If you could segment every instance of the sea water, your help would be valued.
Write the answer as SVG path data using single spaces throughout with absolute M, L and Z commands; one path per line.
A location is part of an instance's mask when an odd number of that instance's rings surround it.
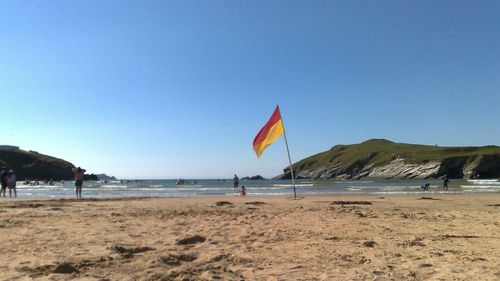
M 443 180 L 368 180 L 296 180 L 296 191 L 298 195 L 345 194 L 378 194 L 382 195 L 429 194 L 463 194 L 486 193 L 500 193 L 500 183 L 499 179 L 483 180 L 450 180 L 448 191 L 443 190 Z M 166 180 L 121 180 L 105 182 L 85 181 L 83 187 L 82 196 L 88 198 L 112 198 L 135 197 L 184 197 L 217 195 L 228 196 L 234 196 L 239 194 L 239 188 L 233 188 L 232 179 L 221 180 L 209 179 L 185 180 L 185 184 L 176 186 L 176 180 L 168 179 Z M 18 198 L 29 199 L 75 198 L 75 189 L 72 181 L 52 185 L 44 184 L 35 186 L 23 184 L 19 182 L 17 188 Z M 241 180 L 240 186 L 245 184 L 247 195 L 282 196 L 293 196 L 292 182 L 288 180 Z M 428 182 L 431 186 L 429 191 L 422 190 L 421 186 Z

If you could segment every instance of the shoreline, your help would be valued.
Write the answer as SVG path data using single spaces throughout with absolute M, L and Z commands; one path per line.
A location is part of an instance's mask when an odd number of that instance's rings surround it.
M 165 198 L 126 198 L 98 199 L 0 200 L 0 230 L 6 247 L 0 248 L 0 258 L 5 261 L 0 267 L 4 279 L 40 278 L 44 279 L 127 280 L 135 279 L 160 280 L 209 280 L 213 279 L 232 280 L 365 280 L 382 279 L 409 280 L 446 279 L 464 280 L 469 279 L 494 280 L 500 278 L 500 221 L 500 194 L 382 196 L 365 194 L 307 196 L 296 200 L 289 196 L 216 196 Z
M 381 196 L 406 195 L 420 195 L 424 196 L 442 194 L 461 194 L 478 193 L 485 194 L 500 193 L 500 181 L 496 180 L 484 181 L 460 181 L 451 183 L 448 191 L 443 190 L 441 181 L 424 181 L 418 180 L 405 181 L 383 180 L 379 181 L 310 181 L 297 183 L 298 196 L 333 195 L 347 194 L 352 195 L 369 194 Z M 194 185 L 177 186 L 174 182 L 163 181 L 153 182 L 147 182 L 120 184 L 95 182 L 84 184 L 82 192 L 83 197 L 97 198 L 154 197 L 186 197 L 190 198 L 208 196 L 231 196 L 238 195 L 240 190 L 232 187 L 232 183 L 219 183 L 215 181 L 204 181 Z M 31 187 L 18 186 L 18 199 L 41 199 L 45 200 L 56 199 L 69 199 L 76 198 L 74 186 L 70 182 L 64 185 Z M 292 194 L 291 184 L 275 181 L 254 181 L 244 183 L 248 196 L 287 196 Z M 430 191 L 426 191 L 421 188 L 426 183 L 430 183 Z
M 228 199 L 229 198 L 289 198 L 293 199 L 293 193 L 289 194 L 282 193 L 278 194 L 248 194 L 244 197 L 236 194 L 225 194 L 227 195 L 217 194 L 189 195 L 181 196 L 125 196 L 95 197 L 84 197 L 80 199 L 67 197 L 54 198 L 52 197 L 16 197 L 18 198 L 4 197 L 0 198 L 0 206 L 3 202 L 42 201 L 63 201 L 70 202 L 93 201 L 126 201 L 154 199 L 194 199 L 215 198 L 219 197 Z M 462 196 L 466 197 L 473 196 L 500 196 L 500 191 L 488 192 L 474 192 L 452 191 L 433 191 L 427 192 L 423 191 L 407 192 L 366 192 L 365 193 L 339 192 L 309 193 L 297 193 L 297 200 L 306 198 L 317 197 L 333 197 L 331 196 L 348 197 L 368 196 L 377 197 L 410 197 L 419 196 L 423 197 L 432 196 Z

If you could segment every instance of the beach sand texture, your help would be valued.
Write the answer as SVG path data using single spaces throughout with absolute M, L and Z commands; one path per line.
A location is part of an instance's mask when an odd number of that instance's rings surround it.
M 310 196 L 298 200 L 282 197 L 244 197 L 164 198 L 109 200 L 54 200 L 24 201 L 0 200 L 0 280 L 307 280 L 500 280 L 500 194 L 489 195 L 435 195 L 424 200 L 419 196 L 332 195 Z

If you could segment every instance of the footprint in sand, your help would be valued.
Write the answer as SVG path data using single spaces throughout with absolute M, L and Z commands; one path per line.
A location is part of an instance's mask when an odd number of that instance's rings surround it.
M 265 205 L 268 203 L 258 201 L 255 201 L 251 202 L 246 202 L 245 204 L 250 205 L 254 205 L 256 206 L 261 205 Z
M 363 242 L 363 246 L 372 248 L 376 246 L 378 244 L 374 241 L 370 241 L 372 240 Z
M 187 245 L 200 243 L 205 242 L 206 238 L 202 236 L 198 235 L 194 235 L 194 236 L 184 238 L 177 241 L 176 242 L 177 245 Z
M 127 248 L 122 246 L 117 245 L 113 246 L 107 248 L 113 252 L 120 254 L 123 258 L 131 258 L 136 254 L 155 250 L 154 248 L 148 247 L 141 247 Z
M 178 266 L 179 265 L 183 262 L 191 262 L 197 259 L 197 256 L 192 254 L 170 254 L 170 255 L 158 258 L 158 262 L 159 262 L 163 264 L 174 266 Z
M 31 268 L 27 266 L 23 266 L 19 268 L 18 269 L 19 272 L 24 272 L 28 273 L 31 278 L 34 278 L 45 275 L 49 275 L 53 273 L 60 274 L 66 274 L 79 273 L 79 271 L 73 264 L 65 262 L 63 262 L 58 264 L 52 265 L 45 265 L 32 268 Z
M 218 201 L 214 204 L 217 206 L 230 206 L 234 205 L 233 203 L 226 201 Z

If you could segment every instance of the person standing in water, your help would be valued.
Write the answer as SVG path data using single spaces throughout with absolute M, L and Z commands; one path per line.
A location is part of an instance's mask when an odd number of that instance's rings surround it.
M 14 192 L 14 197 L 17 198 L 17 193 L 16 188 L 17 178 L 13 170 L 10 170 L 7 177 L 7 184 L 9 191 L 9 197 L 12 197 L 12 189 Z
M 448 184 L 449 180 L 446 175 L 443 180 L 443 190 L 448 191 Z
M 1 198 L 3 193 L 3 197 L 5 197 L 7 185 L 7 179 L 8 175 L 7 172 L 7 168 L 5 167 L 4 166 L 2 170 L 0 173 L 0 179 L 1 183 L 0 192 L 0 196 Z
M 235 173 L 233 181 L 234 185 L 234 188 L 238 188 L 239 184 L 239 179 Z
M 86 171 L 87 170 L 80 168 L 82 167 L 72 168 L 75 178 L 75 184 L 74 182 L 76 189 L 76 197 L 78 198 L 82 198 L 81 194 L 82 192 L 83 180 L 84 174 Z

